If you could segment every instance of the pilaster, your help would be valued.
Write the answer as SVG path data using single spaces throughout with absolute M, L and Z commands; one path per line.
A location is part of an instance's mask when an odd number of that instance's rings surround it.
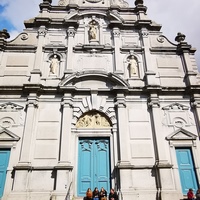
M 72 98 L 71 94 L 65 94 L 62 101 L 61 106 L 62 104 L 62 119 L 61 130 L 60 153 L 59 164 L 63 165 L 67 165 L 67 166 L 71 165 L 72 161 L 72 155 L 71 153 L 72 149 L 70 149 L 74 146 L 71 146 L 72 142 L 71 141 L 71 131 L 72 113 Z
M 191 61 L 190 57 L 190 53 L 194 53 L 196 51 L 190 47 L 192 46 L 190 45 L 188 45 L 187 42 L 183 41 L 185 40 L 185 35 L 181 33 L 178 33 L 175 39 L 178 42 L 177 49 L 178 54 L 182 57 L 183 63 L 183 65 L 185 69 L 185 77 L 187 86 L 196 85 L 197 85 L 197 81 L 196 76 L 197 76 L 197 72 L 194 71 L 192 62 Z
M 31 93 L 28 98 L 27 100 L 26 117 L 24 130 L 23 137 L 22 147 L 20 159 L 20 164 L 27 165 L 29 165 L 31 162 L 31 154 L 32 142 L 32 138 L 34 130 L 35 124 L 35 118 L 36 110 L 38 107 L 38 103 L 37 96 L 35 93 Z
M 69 74 L 72 73 L 73 69 L 73 54 L 74 40 L 75 32 L 75 28 L 71 26 L 72 27 L 69 27 L 67 31 L 68 41 L 68 45 L 67 43 L 68 48 L 67 61 L 66 60 L 67 65 L 65 70 L 65 74 Z
M 166 156 L 165 143 L 164 145 L 165 139 L 165 138 L 163 134 L 162 133 L 162 125 L 160 109 L 160 104 L 158 95 L 156 93 L 152 93 L 149 98 L 148 107 L 150 112 L 152 127 L 152 131 L 154 143 L 155 154 L 156 158 L 156 163 L 157 161 L 159 165 L 164 165 L 168 164 L 167 158 Z
M 47 31 L 45 27 L 43 26 L 41 26 L 38 31 L 38 42 L 35 58 L 34 68 L 32 72 L 31 73 L 31 77 L 30 82 L 33 83 L 38 83 L 40 82 L 41 70 L 40 71 L 42 61 L 43 55 L 43 51 L 42 49 L 44 44 L 45 38 Z
M 117 113 L 118 129 L 118 135 L 119 145 L 118 149 L 119 153 L 119 163 L 117 163 L 121 166 L 125 165 L 130 165 L 130 143 L 129 145 L 130 140 L 129 135 L 127 113 L 126 106 L 126 102 L 125 97 L 123 93 L 119 94 L 117 94 L 116 101 L 116 105 L 115 103 Z
M 121 33 L 119 28 L 113 28 L 113 32 L 112 30 L 114 41 L 114 45 L 115 51 L 114 55 L 115 65 L 115 69 L 114 73 L 119 74 L 119 75 L 124 73 L 123 72 L 123 71 L 121 67 L 122 66 L 121 64 L 119 54 L 120 56 L 120 37 Z
M 141 37 L 142 46 L 144 49 L 144 60 L 146 61 L 145 63 L 146 67 L 146 71 L 145 73 L 147 85 L 159 85 L 159 81 L 157 80 L 156 79 L 156 69 L 152 64 L 152 60 L 151 62 L 152 57 L 150 51 L 149 33 L 149 32 L 146 28 L 142 28 L 140 32 L 140 39 Z
M 194 112 L 194 116 L 196 124 L 197 130 L 199 136 L 200 138 L 200 94 L 194 94 L 192 98 L 191 99 L 191 106 Z

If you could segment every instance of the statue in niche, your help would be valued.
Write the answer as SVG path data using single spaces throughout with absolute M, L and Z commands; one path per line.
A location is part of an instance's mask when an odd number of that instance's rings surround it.
M 132 54 L 129 59 L 128 57 L 128 64 L 129 76 L 132 77 L 136 75 L 137 75 L 138 71 L 138 63 L 136 58 L 135 58 Z
M 105 117 L 100 115 L 100 114 L 96 112 L 94 113 L 87 114 L 83 116 L 80 118 L 79 119 L 76 125 L 77 128 L 101 128 L 110 127 L 110 123 L 108 121 Z
M 50 68 L 50 74 L 56 75 L 57 73 L 58 67 L 59 69 L 59 62 L 60 62 L 58 57 L 55 53 L 54 55 L 51 59 Z
M 98 29 L 98 25 L 96 21 L 94 19 L 91 23 L 90 21 L 89 28 L 89 38 L 90 42 L 92 40 L 97 40 Z

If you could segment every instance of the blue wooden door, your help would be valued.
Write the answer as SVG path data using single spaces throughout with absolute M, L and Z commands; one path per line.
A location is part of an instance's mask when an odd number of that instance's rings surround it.
M 182 190 L 183 194 L 187 194 L 189 188 L 193 188 L 195 192 L 197 189 L 197 180 L 194 165 L 193 159 L 192 155 L 191 150 L 190 148 L 177 148 L 176 151 L 177 160 L 178 164 L 180 178 L 181 182 Z
M 4 188 L 6 177 L 6 172 L 8 165 L 10 154 L 10 150 L 1 150 L 0 148 L 0 199 L 3 195 Z
M 108 191 L 110 190 L 110 154 L 109 147 L 110 147 L 108 138 L 80 138 L 79 140 L 78 161 L 78 196 L 84 196 L 88 188 L 91 188 L 92 190 L 96 187 L 100 188 L 103 187 Z

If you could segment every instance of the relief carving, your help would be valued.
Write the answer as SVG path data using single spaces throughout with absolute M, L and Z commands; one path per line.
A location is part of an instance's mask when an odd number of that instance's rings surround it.
M 0 104 L 0 111 L 3 112 L 15 112 L 20 110 L 24 108 L 23 107 L 19 105 L 9 102 L 8 103 L 2 104 Z
M 8 117 L 3 117 L 5 118 L 0 119 L 0 126 L 3 128 L 8 128 L 12 127 L 13 124 L 15 124 L 14 120 L 12 118 Z
M 183 128 L 187 126 L 191 126 L 194 125 L 194 119 L 190 116 L 189 107 L 178 103 L 175 103 L 171 104 L 162 108 L 164 111 L 164 113 L 163 122 L 162 122 L 164 126 L 172 126 L 178 128 Z
M 110 127 L 110 124 L 108 120 L 103 116 L 97 112 L 93 112 L 89 113 L 84 115 L 85 116 L 80 117 L 76 125 L 77 128 L 101 128 Z

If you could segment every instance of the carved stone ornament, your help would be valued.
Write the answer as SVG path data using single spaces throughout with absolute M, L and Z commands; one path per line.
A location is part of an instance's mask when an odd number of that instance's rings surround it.
M 80 117 L 76 124 L 76 127 L 79 128 L 103 128 L 110 127 L 110 123 L 109 122 L 106 118 L 107 117 L 102 116 L 100 113 L 96 112 L 91 112 L 84 115 L 85 116 Z
M 88 2 L 93 3 L 97 3 L 103 0 L 85 0 Z

